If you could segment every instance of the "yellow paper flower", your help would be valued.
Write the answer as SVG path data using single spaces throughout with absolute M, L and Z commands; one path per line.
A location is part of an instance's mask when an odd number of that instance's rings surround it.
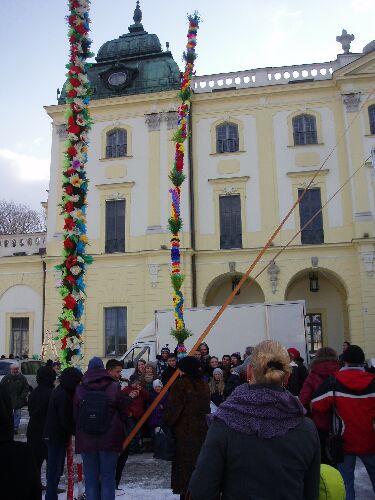
M 80 179 L 78 175 L 77 175 L 70 177 L 70 181 L 73 186 L 78 187 L 82 184 L 82 180 Z

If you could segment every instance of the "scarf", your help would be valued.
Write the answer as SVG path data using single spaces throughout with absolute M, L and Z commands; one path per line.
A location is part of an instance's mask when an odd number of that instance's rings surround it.
M 231 396 L 224 402 L 220 406 L 218 410 L 214 415 L 210 417 L 211 420 L 217 418 L 221 420 L 231 429 L 248 434 L 256 434 L 260 437 L 265 438 L 270 438 L 284 435 L 291 429 L 295 428 L 301 423 L 304 413 L 303 407 L 297 398 L 287 391 L 278 387 L 267 385 L 253 385 L 243 384 L 235 389 Z

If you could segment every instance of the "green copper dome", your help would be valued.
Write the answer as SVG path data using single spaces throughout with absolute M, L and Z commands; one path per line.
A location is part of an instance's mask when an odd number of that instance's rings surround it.
M 116 39 L 105 42 L 98 51 L 96 61 L 89 69 L 88 75 L 93 91 L 92 99 L 99 99 L 140 93 L 157 92 L 178 89 L 180 82 L 180 71 L 169 50 L 163 52 L 158 36 L 146 32 L 142 24 L 142 14 L 138 0 L 133 18 L 134 22 L 129 28 L 129 32 Z M 59 98 L 60 105 L 65 102 L 65 92 L 64 89 Z

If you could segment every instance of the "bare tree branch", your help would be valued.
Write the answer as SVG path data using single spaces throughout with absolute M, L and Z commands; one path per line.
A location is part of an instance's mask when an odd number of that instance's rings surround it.
M 9 235 L 14 234 L 19 234 L 41 232 L 46 230 L 46 223 L 44 210 L 38 211 L 32 209 L 26 205 L 12 201 L 0 200 L 0 234 L 5 234 Z

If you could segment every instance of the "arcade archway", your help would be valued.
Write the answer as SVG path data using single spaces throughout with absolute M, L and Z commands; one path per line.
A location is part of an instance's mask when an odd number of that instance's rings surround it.
M 209 284 L 204 294 L 203 301 L 205 306 L 213 306 L 222 305 L 228 297 L 242 276 L 240 273 L 227 273 L 217 277 Z M 233 299 L 232 304 L 240 304 L 261 303 L 265 301 L 265 296 L 259 284 L 255 282 L 250 284 L 250 279 L 240 288 L 240 293 Z
M 329 346 L 335 348 L 340 354 L 343 340 L 349 338 L 349 324 L 347 302 L 347 295 L 345 287 L 340 278 L 334 272 L 320 268 L 312 273 L 311 269 L 304 270 L 296 274 L 290 281 L 287 287 L 285 295 L 285 300 L 305 300 L 307 317 L 306 318 L 307 334 L 310 350 L 313 354 L 320 346 Z M 312 280 L 317 280 L 317 282 L 312 282 Z

